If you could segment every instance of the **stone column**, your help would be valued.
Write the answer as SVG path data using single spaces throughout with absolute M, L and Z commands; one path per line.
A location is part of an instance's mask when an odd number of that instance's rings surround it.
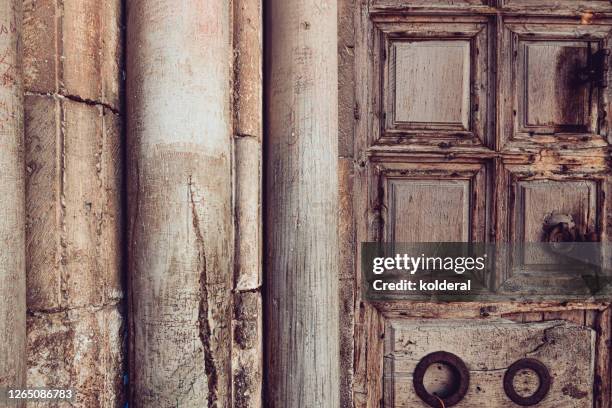
M 129 273 L 131 291 L 130 314 L 130 359 L 131 405 L 138 407 L 226 407 L 231 405 L 231 340 L 233 265 L 232 177 L 231 74 L 232 49 L 231 32 L 231 2 L 224 0 L 127 0 L 127 93 Z
M 266 4 L 266 108 L 265 112 L 267 160 L 265 225 L 266 247 L 265 269 L 266 273 L 267 394 L 268 406 L 276 408 L 339 407 L 338 262 L 338 122 L 337 6 L 335 0 L 269 0 Z
M 120 0 L 24 0 L 24 70 L 25 104 L 27 249 L 28 361 L 27 383 L 29 387 L 73 388 L 77 391 L 72 404 L 77 407 L 100 408 L 124 405 L 124 333 L 122 273 L 123 258 L 122 209 L 123 150 L 121 93 L 122 89 L 122 6 Z
M 261 291 L 262 273 L 262 186 L 263 80 L 262 75 L 263 53 L 263 31 L 262 0 L 240 0 L 234 2 L 234 53 L 235 57 L 234 74 L 234 138 L 235 216 L 236 234 L 233 337 L 232 361 L 234 408 L 251 408 L 262 407 L 263 362 L 262 297 Z
M 23 92 L 20 61 L 21 43 L 20 37 L 22 16 L 20 0 L 0 0 L 0 172 L 0 240 L 2 247 L 0 251 L 0 387 L 24 387 L 26 366 L 25 355 L 26 334 L 25 267 L 25 176 L 23 122 Z

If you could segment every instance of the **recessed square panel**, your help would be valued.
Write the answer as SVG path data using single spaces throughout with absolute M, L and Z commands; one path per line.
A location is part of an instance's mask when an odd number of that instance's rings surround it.
M 515 239 L 520 242 L 542 242 L 546 241 L 545 226 L 546 222 L 555 214 L 566 215 L 571 217 L 576 226 L 584 232 L 595 230 L 595 219 L 597 215 L 597 199 L 598 183 L 593 180 L 533 180 L 531 181 L 517 181 L 515 185 L 517 202 L 514 207 L 514 213 L 515 225 L 517 233 Z
M 529 149 L 544 145 L 556 148 L 558 143 L 563 142 L 567 146 L 608 144 L 610 108 L 607 84 L 609 39 L 612 25 L 605 20 L 592 24 L 580 24 L 579 20 L 567 20 L 565 24 L 534 21 L 516 17 L 507 17 L 503 27 L 499 79 L 499 93 L 500 149 Z
M 518 80 L 519 92 L 519 104 L 521 108 L 521 130 L 547 133 L 556 132 L 573 132 L 588 133 L 593 132 L 590 115 L 591 99 L 597 95 L 591 92 L 591 83 L 582 79 L 580 75 L 581 68 L 586 67 L 590 57 L 597 45 L 586 41 L 579 42 L 571 41 L 521 41 L 520 45 L 519 74 Z
M 395 90 L 394 100 L 395 104 L 395 123 L 434 128 L 441 125 L 467 131 L 469 127 L 470 95 L 470 40 L 452 40 L 450 41 L 400 41 L 392 43 L 391 77 L 390 87 Z
M 468 242 L 470 230 L 470 180 L 426 180 L 390 179 L 388 183 L 389 193 L 389 242 Z
M 381 186 L 374 193 L 373 202 L 380 203 L 382 222 L 381 241 L 391 243 L 454 242 L 485 242 L 487 200 L 489 196 L 487 189 L 487 166 L 482 163 L 458 163 L 454 165 L 450 163 L 381 163 L 375 165 L 375 176 L 371 184 Z
M 489 43 L 489 18 L 476 16 L 459 18 L 427 17 L 404 17 L 401 22 L 376 21 L 375 28 L 373 59 L 374 72 L 372 90 L 380 95 L 374 99 L 372 109 L 381 113 L 372 116 L 373 124 L 372 144 L 421 145 L 441 147 L 489 145 L 492 140 L 492 124 L 487 115 L 492 58 Z
M 506 263 L 500 264 L 497 288 L 499 294 L 515 294 L 522 297 L 526 293 L 544 297 L 565 296 L 581 297 L 590 295 L 600 289 L 600 280 L 584 279 L 590 276 L 600 276 L 610 263 L 606 248 L 595 243 L 604 237 L 604 218 L 606 203 L 607 176 L 602 172 L 587 172 L 577 168 L 570 173 L 564 165 L 550 165 L 536 173 L 530 165 L 505 165 L 498 181 L 500 217 L 499 223 L 501 240 L 509 243 Z

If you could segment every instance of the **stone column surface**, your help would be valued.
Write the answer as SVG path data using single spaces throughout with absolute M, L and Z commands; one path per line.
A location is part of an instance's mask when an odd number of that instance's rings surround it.
M 17 388 L 25 386 L 26 303 L 25 298 L 25 180 L 23 117 L 23 92 L 20 61 L 22 8 L 20 0 L 0 0 L 0 244 L 0 388 Z
M 265 261 L 266 281 L 266 319 L 267 406 L 276 408 L 339 407 L 338 261 L 338 108 L 337 5 L 335 0 L 268 0 L 265 7 L 266 55 L 265 121 L 267 132 L 265 139 L 266 157 Z
M 263 365 L 262 286 L 262 249 L 263 245 L 262 222 L 262 172 L 263 96 L 263 31 L 262 0 L 242 0 L 234 2 L 233 32 L 234 38 L 234 81 L 233 85 L 234 131 L 235 227 L 236 231 L 234 289 L 232 367 L 233 406 L 237 408 L 258 408 L 262 406 Z
M 230 85 L 232 64 L 231 3 L 225 0 L 127 0 L 127 127 L 128 201 L 130 313 L 130 371 L 131 407 L 227 407 L 231 405 L 231 340 L 233 267 L 232 172 L 232 126 Z
M 115 408 L 125 405 L 124 381 L 125 337 L 122 275 L 123 263 L 123 214 L 122 207 L 123 151 L 121 91 L 123 86 L 122 69 L 123 36 L 121 27 L 123 17 L 121 0 L 23 0 L 23 67 L 25 98 L 26 217 L 28 387 L 72 388 L 76 391 L 70 407 Z M 30 401 L 28 407 L 54 408 L 67 403 Z

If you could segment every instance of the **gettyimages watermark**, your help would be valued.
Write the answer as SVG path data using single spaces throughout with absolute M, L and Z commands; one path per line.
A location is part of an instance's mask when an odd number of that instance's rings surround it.
M 374 301 L 416 300 L 463 301 L 534 301 L 547 299 L 564 300 L 612 300 L 612 245 L 604 243 L 583 242 L 567 243 L 482 244 L 478 243 L 401 243 L 385 244 L 368 242 L 361 245 L 362 290 L 366 299 Z

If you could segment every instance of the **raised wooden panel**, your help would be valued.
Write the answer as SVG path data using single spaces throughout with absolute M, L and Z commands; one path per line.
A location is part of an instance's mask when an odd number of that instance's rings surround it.
M 426 180 L 390 179 L 388 183 L 389 195 L 389 209 L 388 242 L 468 242 L 470 234 L 470 196 L 471 184 L 470 180 Z
M 395 125 L 419 126 L 432 129 L 446 127 L 465 131 L 469 130 L 470 90 L 470 42 L 466 40 L 456 41 L 417 41 L 413 42 L 399 41 L 391 43 L 390 80 L 390 92 L 393 92 L 393 109 Z
M 502 149 L 522 149 L 544 145 L 556 147 L 559 142 L 572 143 L 576 146 L 601 146 L 608 138 L 609 97 L 607 88 L 599 86 L 607 81 L 607 57 L 603 57 L 602 70 L 586 69 L 595 67 L 597 56 L 609 49 L 610 31 L 612 27 L 607 20 L 598 19 L 594 24 L 579 24 L 579 20 L 568 20 L 558 19 L 553 23 L 536 20 L 524 20 L 508 17 L 503 25 L 500 70 L 500 94 L 498 98 L 501 102 L 499 115 L 501 124 L 500 144 Z
M 500 220 L 498 226 L 508 226 L 507 230 L 502 228 L 501 240 L 515 244 L 509 248 L 512 252 L 508 257 L 510 263 L 500 267 L 498 272 L 499 282 L 497 286 L 500 293 L 516 293 L 522 296 L 529 293 L 535 296 L 568 296 L 572 297 L 589 296 L 592 289 L 583 276 L 602 273 L 594 266 L 598 264 L 607 269 L 610 263 L 605 245 L 600 253 L 592 253 L 590 260 L 591 266 L 578 262 L 571 262 L 560 252 L 553 251 L 551 247 L 543 244 L 548 243 L 549 221 L 555 217 L 571 217 L 571 221 L 575 225 L 576 241 L 591 239 L 605 240 L 606 191 L 608 183 L 606 174 L 602 172 L 587 173 L 577 169 L 573 172 L 563 170 L 563 166 L 553 166 L 536 173 L 529 165 L 508 165 L 502 171 L 498 182 L 500 194 L 498 203 Z
M 486 210 L 489 197 L 487 188 L 488 167 L 482 163 L 459 163 L 455 165 L 448 163 L 376 163 L 374 172 L 373 187 L 372 211 L 379 211 L 382 219 L 382 230 L 380 236 L 384 242 L 403 242 L 407 243 L 430 242 L 484 242 L 487 222 Z
M 519 51 L 519 106 L 521 131 L 551 133 L 556 131 L 563 132 L 569 132 L 592 133 L 590 114 L 591 98 L 597 95 L 590 92 L 590 83 L 580 81 L 577 74 L 579 67 L 586 67 L 592 47 L 590 42 L 552 41 L 521 41 Z
M 469 145 L 488 145 L 491 124 L 487 115 L 489 100 L 487 91 L 490 81 L 489 19 L 485 17 L 404 17 L 400 20 L 387 21 L 382 16 L 374 24 L 374 61 L 381 61 L 380 65 L 374 64 L 375 71 L 371 88 L 376 94 L 374 109 L 381 113 L 375 116 L 371 144 L 400 144 L 434 146 Z
M 541 242 L 545 239 L 543 229 L 544 222 L 552 213 L 566 214 L 571 215 L 578 228 L 590 231 L 596 230 L 598 183 L 593 180 L 527 180 L 515 182 L 516 198 L 514 205 L 514 224 L 516 231 L 513 241 L 526 242 Z
M 454 407 L 460 408 L 487 407 L 506 407 L 515 406 L 507 397 L 503 389 L 503 376 L 508 367 L 521 358 L 535 358 L 547 367 L 552 378 L 551 388 L 547 396 L 537 406 L 543 408 L 571 407 L 576 408 L 593 408 L 592 392 L 594 377 L 595 343 L 596 333 L 590 328 L 563 321 L 555 321 L 531 323 L 516 323 L 506 320 L 479 321 L 475 320 L 393 320 L 386 321 L 384 360 L 384 406 L 396 408 L 428 408 L 414 392 L 412 376 L 417 363 L 426 355 L 438 351 L 446 351 L 459 356 L 465 363 L 470 373 L 470 382 L 467 396 Z M 426 378 L 425 385 L 431 390 L 443 388 L 448 379 L 444 365 L 436 365 Z M 535 390 L 538 380 L 536 376 L 522 375 L 520 388 Z

